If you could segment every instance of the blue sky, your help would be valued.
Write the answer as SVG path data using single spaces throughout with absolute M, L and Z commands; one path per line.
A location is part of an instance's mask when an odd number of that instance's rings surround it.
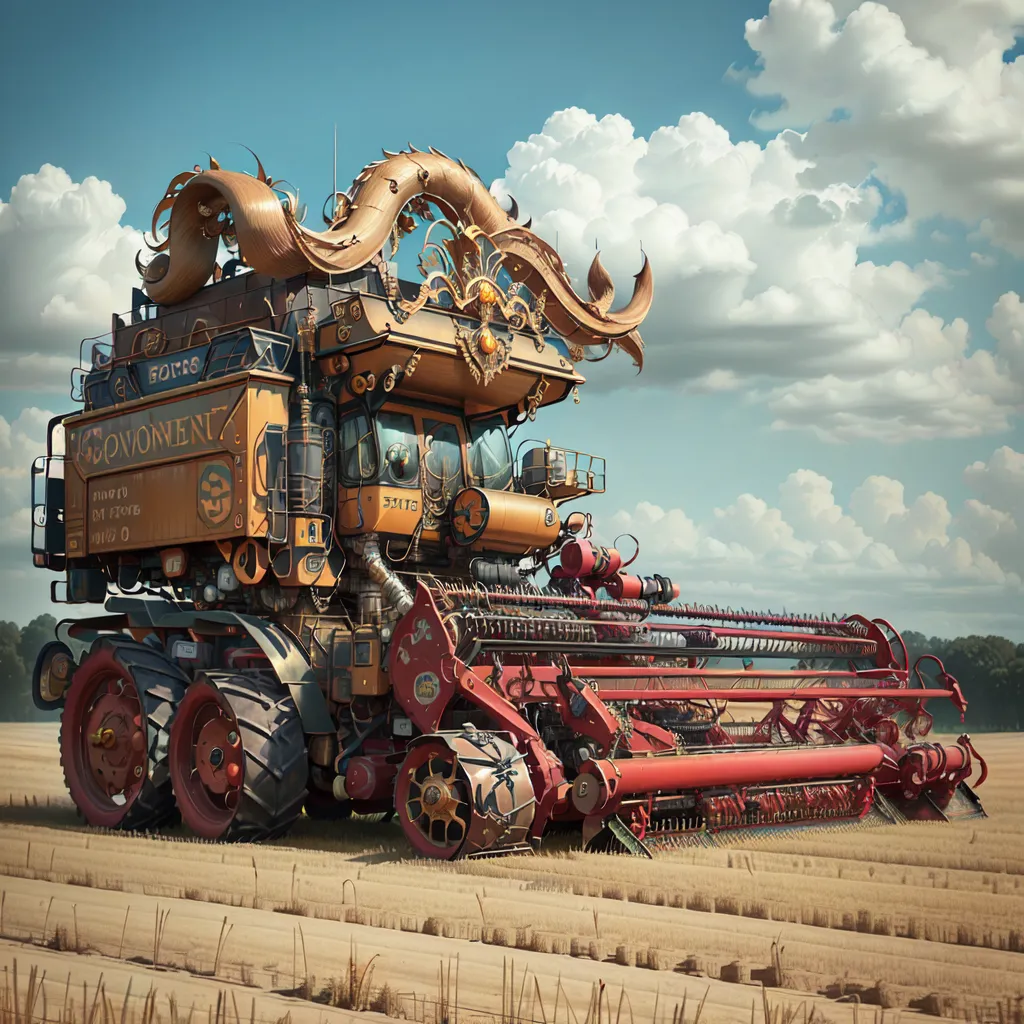
M 455 3 L 180 4 L 160 10 L 135 3 L 41 4 L 7 0 L 0 39 L 0 200 L 10 203 L 0 224 L 0 265 L 19 311 L 0 320 L 1 354 L 74 352 L 72 329 L 103 319 L 81 298 L 78 315 L 46 319 L 17 274 L 64 274 L 62 231 L 77 232 L 85 263 L 120 295 L 127 280 L 128 227 L 144 230 L 167 180 L 213 153 L 224 167 L 251 170 L 250 146 L 272 175 L 297 185 L 314 218 L 330 188 L 333 126 L 338 125 L 338 176 L 342 189 L 383 148 L 433 145 L 504 184 L 551 242 L 558 227 L 571 273 L 582 271 L 583 242 L 601 227 L 603 255 L 624 294 L 639 263 L 635 232 L 662 233 L 650 246 L 659 304 L 646 329 L 649 362 L 635 381 L 625 359 L 601 364 L 580 404 L 554 410 L 530 432 L 608 456 L 610 494 L 595 503 L 601 529 L 641 534 L 646 569 L 669 569 L 695 588 L 686 596 L 747 603 L 801 603 L 906 617 L 906 627 L 951 632 L 994 627 L 1023 639 L 1024 513 L 1018 507 L 1017 461 L 996 451 L 1024 452 L 1014 310 L 1007 306 L 1003 347 L 984 328 L 997 300 L 1019 288 L 1021 264 L 1008 228 L 1017 213 L 1011 189 L 957 189 L 958 167 L 989 146 L 992 182 L 1000 182 L 998 121 L 1014 93 L 978 86 L 977 139 L 954 138 L 944 151 L 914 121 L 890 131 L 893 113 L 931 104 L 927 116 L 962 122 L 967 98 L 934 99 L 953 83 L 992 82 L 982 52 L 963 41 L 974 32 L 1013 46 L 1020 4 L 936 1 L 926 16 L 905 0 L 866 12 L 840 0 L 647 4 L 630 11 L 610 2 L 517 3 L 513 8 Z M 0 412 L 9 428 L 10 489 L 2 513 L 13 518 L 3 571 L 28 600 L 0 599 L 0 617 L 22 618 L 45 607 L 41 574 L 25 573 L 16 465 L 39 437 L 25 409 L 60 411 L 61 394 L 1 367 Z M 45 218 L 27 196 L 34 189 L 52 204 L 94 176 L 125 203 L 120 221 L 93 195 L 106 212 Z M 902 325 L 913 309 L 970 324 L 970 344 L 959 356 Z M 709 124 L 729 133 L 726 166 L 762 161 L 747 192 L 715 194 L 717 140 Z M 836 220 L 817 242 L 806 233 L 770 234 L 806 190 L 811 206 Z M 804 486 L 819 496 L 830 481 L 834 510 L 770 514 Z M 735 145 L 745 141 L 809 162 L 801 175 Z M 19 208 L 10 189 L 46 164 L 63 169 L 68 183 L 25 183 Z M 743 280 L 718 307 L 700 302 L 731 274 Z M 850 250 L 858 262 L 891 268 L 870 278 L 842 267 Z M 648 154 L 636 164 L 622 133 L 624 120 Z M 848 210 L 879 202 L 866 228 Z M 908 402 L 908 440 L 890 409 Z M 964 362 L 977 348 L 991 352 L 998 365 Z M 817 262 L 829 268 L 820 289 L 807 280 Z M 903 505 L 889 484 L 863 484 L 876 477 L 903 483 Z M 587 112 L 552 123 L 552 114 L 572 108 Z M 946 508 L 913 502 L 928 491 Z M 654 162 L 655 134 L 670 155 Z M 98 264 L 90 255 L 98 244 L 111 250 Z M 764 19 L 751 36 L 747 19 Z

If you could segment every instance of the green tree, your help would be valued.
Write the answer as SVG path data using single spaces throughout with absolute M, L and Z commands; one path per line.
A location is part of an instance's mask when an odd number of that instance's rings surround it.
M 27 673 L 31 676 L 39 652 L 44 645 L 55 639 L 55 632 L 57 621 L 53 615 L 43 614 L 38 616 L 21 630 L 19 652 Z
M 22 720 L 28 717 L 34 717 L 34 709 L 29 688 L 30 684 L 20 652 L 21 640 L 21 631 L 15 623 L 0 620 L 0 717 L 7 720 Z

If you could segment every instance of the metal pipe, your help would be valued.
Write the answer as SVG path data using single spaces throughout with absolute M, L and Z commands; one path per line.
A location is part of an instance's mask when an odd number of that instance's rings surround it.
M 802 669 L 788 670 L 752 670 L 717 668 L 713 669 L 676 666 L 652 666 L 607 666 L 579 667 L 579 674 L 586 678 L 634 679 L 671 678 L 683 678 L 784 679 L 788 678 L 797 679 L 839 678 L 856 679 L 885 679 L 900 675 L 896 670 L 868 670 L 864 672 Z
M 739 752 L 699 755 L 679 755 L 592 760 L 584 763 L 573 785 L 572 798 L 574 806 L 583 814 L 609 813 L 626 797 L 637 794 L 795 781 L 825 781 L 848 776 L 862 776 L 874 772 L 882 762 L 884 750 L 874 743 L 839 746 Z
M 357 538 L 353 546 L 356 553 L 362 558 L 369 578 L 380 586 L 384 600 L 390 605 L 395 608 L 399 615 L 407 613 L 414 603 L 414 599 L 410 591 L 386 562 L 380 550 L 378 534 L 369 533 Z
M 668 701 L 672 702 L 706 700 L 763 703 L 786 700 L 853 699 L 872 698 L 902 701 L 914 701 L 935 698 L 951 698 L 952 691 L 944 689 L 866 688 L 836 687 L 795 687 L 787 689 L 756 689 L 752 687 L 709 689 L 700 688 L 686 689 L 623 688 L 615 689 L 599 688 L 597 692 L 602 700 L 609 702 L 622 701 Z
M 470 603 L 491 605 L 512 604 L 530 604 L 579 608 L 592 611 L 618 611 L 637 614 L 644 618 L 649 614 L 672 618 L 704 619 L 727 622 L 775 625 L 823 629 L 825 633 L 816 635 L 817 639 L 866 637 L 866 630 L 858 623 L 848 620 L 793 616 L 784 614 L 735 612 L 716 608 L 691 605 L 650 604 L 646 601 L 637 599 L 610 600 L 571 596 L 517 592 L 487 591 L 464 587 L 454 586 L 444 588 L 444 596 L 458 598 Z
M 861 636 L 854 637 L 789 630 L 778 630 L 762 629 L 754 630 L 716 625 L 715 632 L 718 637 L 748 638 L 753 634 L 762 639 L 774 639 L 782 641 L 812 643 L 827 639 L 830 644 L 852 647 L 859 651 L 867 645 L 870 647 L 870 653 L 874 653 L 876 646 L 873 641 L 869 641 Z M 679 628 L 675 623 L 661 622 L 646 623 L 647 628 L 653 631 L 673 631 Z

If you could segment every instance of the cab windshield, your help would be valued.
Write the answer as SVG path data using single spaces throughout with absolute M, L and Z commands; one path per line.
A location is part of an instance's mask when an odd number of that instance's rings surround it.
M 469 468 L 474 485 L 491 490 L 504 490 L 510 488 L 512 481 L 512 462 L 509 441 L 504 421 L 500 415 L 469 421 Z

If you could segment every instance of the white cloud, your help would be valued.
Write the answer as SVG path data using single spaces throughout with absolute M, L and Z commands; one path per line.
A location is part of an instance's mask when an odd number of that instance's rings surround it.
M 801 183 L 812 162 L 795 156 L 790 131 L 761 146 L 748 142 L 732 143 L 725 130 L 704 114 L 690 114 L 642 139 L 621 115 L 599 118 L 573 107 L 552 115 L 539 133 L 509 150 L 507 173 L 491 187 L 496 194 L 512 193 L 543 236 L 556 241 L 580 290 L 597 240 L 603 260 L 618 281 L 627 282 L 639 259 L 641 242 L 656 271 L 655 305 L 644 327 L 649 377 L 666 386 L 684 380 L 695 392 L 734 390 L 754 382 L 753 397 L 766 401 L 777 428 L 810 428 L 824 438 L 895 440 L 979 435 L 1005 429 L 1024 403 L 1024 375 L 1016 372 L 1005 343 L 994 352 L 972 347 L 968 325 L 960 319 L 947 323 L 914 306 L 932 289 L 946 286 L 947 271 L 935 262 L 880 264 L 858 260 L 859 249 L 877 235 L 871 224 L 882 202 L 871 185 L 826 184 L 812 189 Z M 594 369 L 591 380 L 599 387 L 617 386 L 630 378 L 610 362 Z
M 11 422 L 0 415 L 0 547 L 17 547 L 22 561 L 26 561 L 30 522 L 30 469 L 36 457 L 45 454 L 46 428 L 53 413 L 34 407 L 27 407 Z
M 767 144 L 732 142 L 724 128 L 703 113 L 691 113 L 643 138 L 621 114 L 598 118 L 578 107 L 556 112 L 538 132 L 509 150 L 507 172 L 491 188 L 514 195 L 539 232 L 557 245 L 580 290 L 597 241 L 603 261 L 623 288 L 637 267 L 641 242 L 656 271 L 655 306 L 644 327 L 650 378 L 703 392 L 744 387 L 768 405 L 776 427 L 810 429 L 829 440 L 965 437 L 1004 431 L 1024 408 L 1024 372 L 1010 360 L 1005 346 L 973 337 L 962 319 L 946 323 L 918 307 L 932 291 L 967 273 L 932 262 L 877 264 L 863 259 L 864 247 L 885 237 L 909 238 L 918 220 L 938 215 L 967 222 L 973 237 L 1024 251 L 1024 143 L 1018 136 L 1024 108 L 1024 59 L 1004 66 L 1001 52 L 1014 43 L 1014 25 L 1024 22 L 1024 0 L 893 0 L 887 5 L 819 0 L 773 0 L 767 17 L 747 23 L 746 36 L 759 62 L 743 79 L 754 95 L 781 98 L 779 110 L 760 116 L 760 126 L 780 130 Z M 906 197 L 907 215 L 897 224 L 877 225 L 886 203 L 878 183 Z M 631 375 L 609 362 L 591 371 L 597 388 L 629 384 Z M 996 257 L 978 250 L 963 257 L 979 268 L 992 267 Z M 933 232 L 935 242 L 950 242 L 948 234 Z
M 76 364 L 81 339 L 109 331 L 111 314 L 130 305 L 131 286 L 139 284 L 133 258 L 143 244 L 140 232 L 119 223 L 126 206 L 108 183 L 91 176 L 76 184 L 63 169 L 45 163 L 36 174 L 25 174 L 11 190 L 9 201 L 0 206 L 0 387 L 68 392 L 70 369 Z
M 929 491 L 908 500 L 902 482 L 882 476 L 869 477 L 853 492 L 845 509 L 836 499 L 830 479 L 804 468 L 788 475 L 771 501 L 748 493 L 696 523 L 681 509 L 665 509 L 647 502 L 613 514 L 601 534 L 634 533 L 642 543 L 638 571 L 667 573 L 682 583 L 684 599 L 749 606 L 754 603 L 800 610 L 816 610 L 889 618 L 899 627 L 952 636 L 975 630 L 1024 638 L 1024 551 L 1018 524 L 1024 522 L 1024 454 L 1001 447 L 987 463 L 975 463 L 965 471 L 966 480 L 987 502 L 971 497 L 955 518 L 944 497 Z
M 858 184 L 870 173 L 905 197 L 911 220 L 941 215 L 974 224 L 984 222 L 991 240 L 1018 254 L 1024 253 L 1024 181 L 1024 142 L 1018 129 L 1024 113 L 1024 60 L 1004 64 L 1002 54 L 1014 45 L 1015 33 L 1024 22 L 1024 5 L 1018 0 L 887 0 L 885 4 L 850 0 L 773 0 L 765 17 L 747 22 L 746 39 L 759 58 L 756 72 L 747 78 L 747 87 L 754 95 L 781 100 L 779 108 L 756 118 L 762 128 L 807 126 L 806 134 L 786 136 L 795 157 L 814 156 L 803 177 L 810 188 L 839 181 Z
M 980 495 L 980 499 L 967 501 L 960 518 L 961 532 L 982 552 L 1024 577 L 1024 455 L 1005 445 L 997 450 L 987 462 L 975 462 L 964 471 L 964 481 Z

